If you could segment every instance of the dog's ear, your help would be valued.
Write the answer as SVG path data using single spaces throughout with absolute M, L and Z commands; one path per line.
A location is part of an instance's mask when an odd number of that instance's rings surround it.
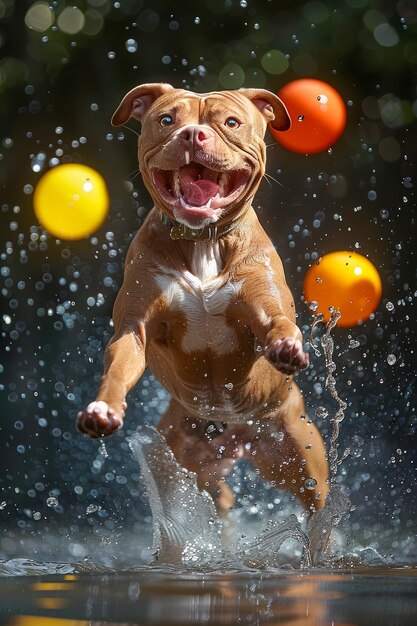
M 156 99 L 168 92 L 175 89 L 172 85 L 164 83 L 146 83 L 138 86 L 134 88 L 125 95 L 112 117 L 111 122 L 113 126 L 118 126 L 123 124 L 128 121 L 131 117 L 141 121 L 144 115 Z
M 270 123 L 273 129 L 280 131 L 284 131 L 289 129 L 291 125 L 291 120 L 287 110 L 283 102 L 278 96 L 267 90 L 261 89 L 249 89 L 239 89 L 238 92 L 245 96 L 251 101 L 253 105 L 257 107 L 268 123 Z

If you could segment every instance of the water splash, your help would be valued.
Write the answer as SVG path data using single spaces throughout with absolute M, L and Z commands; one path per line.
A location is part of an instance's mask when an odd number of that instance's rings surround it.
M 290 539 L 297 541 L 303 549 L 303 553 L 301 563 L 301 567 L 308 567 L 312 565 L 309 539 L 307 535 L 301 528 L 299 521 L 295 515 L 290 515 L 287 519 L 281 522 L 270 521 L 266 529 L 256 538 L 245 546 L 241 546 L 242 540 L 231 551 L 236 553 L 241 561 L 246 565 L 261 568 L 277 566 L 277 554 L 284 542 Z
M 153 518 L 153 552 L 158 563 L 175 564 L 181 563 L 185 565 L 197 562 L 201 565 L 221 557 L 221 525 L 218 519 L 213 500 L 207 492 L 198 490 L 195 474 L 182 468 L 176 461 L 163 436 L 155 429 L 148 425 L 143 425 L 129 440 L 130 447 L 141 468 L 142 478 L 147 490 Z
M 345 416 L 344 412 L 347 407 L 346 402 L 339 397 L 336 386 L 336 380 L 334 376 L 336 365 L 333 359 L 334 345 L 334 341 L 331 335 L 331 331 L 336 327 L 337 323 L 341 316 L 340 311 L 333 309 L 331 312 L 331 316 L 325 327 L 324 333 L 320 336 L 319 341 L 324 353 L 326 374 L 325 387 L 339 407 L 330 419 L 331 427 L 331 432 L 328 456 L 330 468 L 330 482 L 333 483 L 337 473 L 338 466 L 341 462 L 349 454 L 348 450 L 340 460 L 338 456 L 338 446 L 337 442 L 340 430 L 340 424 L 343 420 Z M 310 333 L 310 344 L 314 351 L 316 356 L 320 357 L 321 353 L 316 344 L 314 333 L 318 325 L 323 323 L 323 314 L 317 314 L 314 319 Z M 319 407 L 319 411 L 324 407 Z
M 75 565 L 68 563 L 58 563 L 41 561 L 37 561 L 32 559 L 20 558 L 8 560 L 0 560 L 0 577 L 7 576 L 21 576 L 58 574 L 62 575 L 74 573 Z
M 314 566 L 329 564 L 329 552 L 332 530 L 342 522 L 347 516 L 351 508 L 351 503 L 338 486 L 333 484 L 331 487 L 326 499 L 324 508 L 315 512 L 309 520 L 307 532 L 309 540 L 309 547 L 311 562 Z
M 339 462 L 338 455 L 338 446 L 337 442 L 340 430 L 340 424 L 343 420 L 345 416 L 344 412 L 347 407 L 346 402 L 339 397 L 336 386 L 336 380 L 333 374 L 336 369 L 336 365 L 333 359 L 334 343 L 331 332 L 336 325 L 341 316 L 340 311 L 332 310 L 330 319 L 326 325 L 325 332 L 320 338 L 320 342 L 323 349 L 325 360 L 326 375 L 325 387 L 329 392 L 332 398 L 336 401 L 338 408 L 334 415 L 331 418 L 331 432 L 328 456 L 330 468 L 330 480 L 332 484 L 336 476 Z
M 349 514 L 351 503 L 335 483 L 338 466 L 343 459 L 339 459 L 337 442 L 341 423 L 347 405 L 338 395 L 334 373 L 337 367 L 333 360 L 334 343 L 331 333 L 341 315 L 338 311 L 332 311 L 330 319 L 320 340 L 325 359 L 326 375 L 326 388 L 337 404 L 337 410 L 331 417 L 331 432 L 328 455 L 330 468 L 330 490 L 323 509 L 314 513 L 308 523 L 307 534 L 303 530 L 295 515 L 291 515 L 283 522 L 271 521 L 265 530 L 250 542 L 236 541 L 229 549 L 222 549 L 221 525 L 212 498 L 208 493 L 199 491 L 195 474 L 180 467 L 162 435 L 149 424 L 142 427 L 130 438 L 129 445 L 141 468 L 142 479 L 147 490 L 153 518 L 153 552 L 158 563 L 201 567 L 207 565 L 229 566 L 237 563 L 252 567 L 268 567 L 279 566 L 278 551 L 287 539 L 295 540 L 302 548 L 301 567 L 327 564 L 332 530 Z M 317 325 L 323 321 L 323 316 L 317 315 L 312 327 L 312 333 Z M 311 343 L 316 354 L 322 355 L 311 337 Z M 319 407 L 325 417 L 327 413 L 323 407 Z
M 339 397 L 334 376 L 336 365 L 333 359 L 334 343 L 331 333 L 341 316 L 340 311 L 332 309 L 330 318 L 325 327 L 324 333 L 320 337 L 320 344 L 324 352 L 326 374 L 325 387 L 337 404 L 337 410 L 330 418 L 331 430 L 328 453 L 330 490 L 326 498 L 325 507 L 321 510 L 315 512 L 310 519 L 308 525 L 308 534 L 310 542 L 310 548 L 311 560 L 314 565 L 324 564 L 329 550 L 332 530 L 347 516 L 351 508 L 351 503 L 335 483 L 338 467 L 349 453 L 348 449 L 339 460 L 338 443 L 337 443 L 340 431 L 340 424 L 345 416 L 346 402 Z M 313 322 L 310 335 L 310 343 L 316 355 L 321 357 L 321 351 L 317 348 L 314 338 L 314 332 L 318 324 L 323 324 L 323 314 L 317 314 Z M 319 407 L 315 413 L 326 418 L 328 414 L 324 407 Z
M 139 428 L 130 439 L 129 444 L 134 456 L 139 463 L 143 482 L 146 488 L 153 517 L 153 550 L 158 564 L 179 565 L 196 567 L 213 566 L 224 568 L 231 567 L 256 567 L 279 566 L 278 553 L 283 543 L 289 539 L 297 541 L 303 549 L 302 567 L 311 565 L 309 542 L 307 535 L 303 531 L 295 515 L 291 515 L 283 522 L 270 522 L 267 528 L 255 539 L 246 543 L 241 539 L 226 549 L 222 549 L 222 525 L 218 517 L 213 500 L 207 492 L 199 492 L 195 474 L 186 470 L 179 465 L 162 435 L 152 426 L 146 425 Z

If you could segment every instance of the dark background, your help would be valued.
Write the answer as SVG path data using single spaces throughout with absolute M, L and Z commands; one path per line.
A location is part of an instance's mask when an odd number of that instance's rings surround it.
M 208 0 L 196 4 L 162 1 L 61 0 L 40 4 L 50 23 L 34 22 L 39 2 L 0 0 L 0 175 L 2 299 L 0 511 L 4 532 L 0 539 L 0 556 L 23 556 L 37 544 L 54 559 L 87 556 L 89 535 L 118 551 L 118 541 L 131 531 L 140 535 L 150 519 L 137 467 L 129 452 L 125 436 L 146 420 L 155 423 L 166 405 L 166 393 L 147 375 L 131 395 L 125 428 L 106 443 L 109 458 L 104 457 L 97 442 L 86 441 L 73 429 L 76 412 L 92 400 L 101 372 L 103 349 L 112 333 L 110 322 L 112 305 L 122 279 L 123 262 L 128 244 L 152 204 L 137 174 L 135 133 L 110 127 L 109 119 L 125 92 L 139 83 L 163 81 L 199 92 L 244 86 L 263 87 L 275 91 L 294 78 L 312 77 L 327 81 L 340 92 L 348 108 L 347 130 L 329 152 L 309 156 L 290 153 L 268 136 L 268 172 L 276 181 L 264 181 L 255 201 L 259 216 L 283 258 L 307 341 L 311 317 L 302 300 L 302 280 L 310 264 L 323 253 L 341 249 L 355 250 L 368 257 L 380 271 L 384 296 L 373 318 L 357 328 L 334 330 L 338 391 L 348 404 L 339 440 L 341 453 L 349 445 L 352 453 L 341 466 L 338 479 L 346 488 L 355 506 L 346 532 L 353 540 L 404 560 L 415 552 L 417 464 L 415 394 L 416 333 L 415 192 L 416 127 L 417 9 L 414 2 L 365 0 L 291 2 L 259 0 Z M 41 176 L 54 164 L 79 161 L 96 169 L 105 177 L 112 198 L 109 218 L 93 237 L 77 242 L 58 241 L 41 229 L 32 210 L 32 192 Z M 312 416 L 320 404 L 335 412 L 324 386 L 324 359 L 312 356 L 310 369 L 299 377 Z M 248 502 L 271 500 L 264 514 L 282 514 L 279 500 L 244 467 L 231 478 L 236 486 L 248 474 L 238 506 L 251 512 Z M 270 68 L 267 61 L 270 50 L 282 51 L 288 62 L 287 70 Z M 47 156 L 42 172 L 33 172 L 33 159 L 41 152 Z M 329 432 L 328 420 L 316 420 L 326 436 Z M 62 537 L 62 545 L 52 543 L 52 537 Z

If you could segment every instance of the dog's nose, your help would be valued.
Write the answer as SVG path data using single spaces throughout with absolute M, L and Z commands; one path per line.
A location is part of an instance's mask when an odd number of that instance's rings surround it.
M 179 137 L 185 148 L 190 148 L 194 146 L 199 147 L 203 147 L 211 138 L 211 134 L 208 128 L 201 126 L 186 126 L 180 133 Z

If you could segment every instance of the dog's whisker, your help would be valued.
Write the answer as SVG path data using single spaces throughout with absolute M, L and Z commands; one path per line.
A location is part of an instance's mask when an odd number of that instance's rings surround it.
M 265 173 L 264 176 L 264 177 L 267 181 L 270 186 L 273 187 L 268 179 L 270 179 L 279 185 L 284 188 L 284 185 L 279 181 L 269 174 Z
M 127 178 L 131 181 L 135 179 L 135 178 L 139 176 L 141 170 L 137 169 L 129 173 Z

